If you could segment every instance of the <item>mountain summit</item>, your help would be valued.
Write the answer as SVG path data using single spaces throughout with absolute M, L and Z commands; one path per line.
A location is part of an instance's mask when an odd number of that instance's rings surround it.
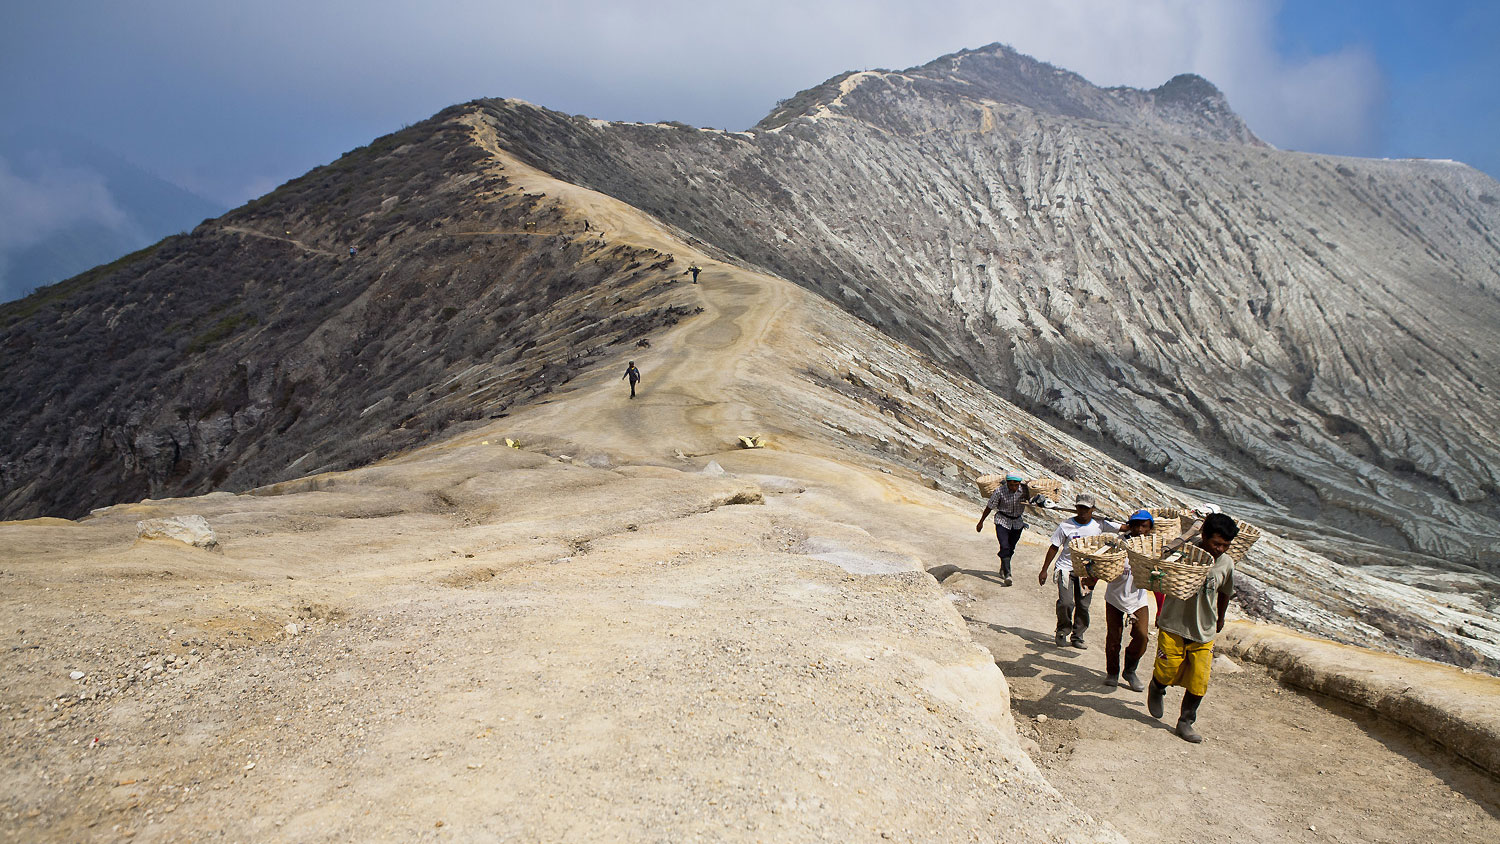
M 913 99 L 942 100 L 952 104 L 967 102 L 1020 106 L 1037 113 L 1076 118 L 1178 136 L 1263 146 L 1214 85 L 1196 74 L 1182 74 L 1150 92 L 1127 87 L 1099 88 L 1075 73 L 1039 61 L 998 43 L 985 47 L 957 52 L 902 72 L 872 71 L 843 73 L 780 104 L 754 128 L 765 130 L 777 129 L 798 117 L 811 117 L 831 111 L 898 130 L 905 128 L 898 116 Z

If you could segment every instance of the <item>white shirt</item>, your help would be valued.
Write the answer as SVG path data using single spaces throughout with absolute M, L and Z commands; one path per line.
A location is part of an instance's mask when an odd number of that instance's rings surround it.
M 1123 574 L 1109 583 L 1106 589 L 1105 596 L 1107 603 L 1118 609 L 1126 615 L 1131 615 L 1149 603 L 1148 591 L 1144 589 L 1137 589 L 1133 582 L 1132 570 L 1127 566 Z
M 1071 574 L 1072 570 L 1070 555 L 1069 542 L 1075 538 L 1097 536 L 1107 531 L 1112 532 L 1118 530 L 1118 525 L 1095 517 L 1086 525 L 1079 525 L 1075 519 L 1069 519 L 1061 523 L 1052 536 L 1051 544 L 1060 550 L 1054 561 L 1055 569 L 1062 573 Z

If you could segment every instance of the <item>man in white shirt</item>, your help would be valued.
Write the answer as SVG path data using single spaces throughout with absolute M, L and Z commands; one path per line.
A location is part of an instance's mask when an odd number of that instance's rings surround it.
M 1084 634 L 1089 625 L 1089 610 L 1093 589 L 1073 575 L 1068 543 L 1074 538 L 1094 536 L 1119 528 L 1115 523 L 1094 519 L 1095 497 L 1089 494 L 1079 494 L 1075 500 L 1075 516 L 1059 525 L 1053 536 L 1039 573 L 1039 585 L 1045 585 L 1049 572 L 1053 574 L 1058 593 L 1056 606 L 1057 620 L 1055 643 L 1060 647 L 1070 643 L 1076 649 L 1085 649 Z
M 1127 626 L 1130 632 L 1130 640 L 1124 651 L 1123 681 L 1127 687 L 1136 692 L 1145 690 L 1145 686 L 1138 678 L 1136 672 L 1139 661 L 1148 648 L 1148 616 L 1149 592 L 1134 585 L 1131 569 L 1127 567 L 1120 576 L 1108 584 L 1105 595 L 1107 628 L 1106 641 L 1106 686 L 1118 686 L 1122 679 L 1120 650 L 1124 632 Z M 1153 515 L 1147 510 L 1142 509 L 1133 514 L 1120 532 L 1126 537 L 1152 533 L 1155 528 Z

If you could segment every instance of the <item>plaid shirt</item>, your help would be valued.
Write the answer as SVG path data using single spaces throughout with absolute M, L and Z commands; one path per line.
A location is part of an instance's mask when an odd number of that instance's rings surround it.
M 993 520 L 996 525 L 1009 529 L 1023 529 L 1025 525 L 1023 517 L 1025 504 L 1029 497 L 1027 487 L 1023 482 L 1013 494 L 1005 483 L 990 497 L 986 506 L 994 512 Z

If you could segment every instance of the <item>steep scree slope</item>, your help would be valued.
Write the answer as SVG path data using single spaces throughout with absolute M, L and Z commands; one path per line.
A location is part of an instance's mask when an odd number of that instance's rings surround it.
M 1181 76 L 1153 91 L 1095 88 L 1079 77 L 994 46 L 945 57 L 909 71 L 848 73 L 791 98 L 751 132 L 731 133 L 672 125 L 615 124 L 561 115 L 517 101 L 476 102 L 508 150 L 557 176 L 611 194 L 741 258 L 823 293 L 863 319 L 1148 472 L 1221 499 L 1345 561 L 1500 565 L 1500 458 L 1496 444 L 1500 302 L 1500 183 L 1454 163 L 1362 160 L 1274 151 L 1260 144 L 1207 81 Z
M 356 466 L 427 440 L 452 422 L 492 417 L 565 381 L 584 363 L 687 314 L 669 254 L 616 243 L 565 214 L 548 197 L 518 189 L 457 110 L 364 146 L 199 229 L 0 307 L 0 421 L 8 442 L 0 457 L 0 518 L 79 514 L 116 501 L 246 488 L 312 472 Z

